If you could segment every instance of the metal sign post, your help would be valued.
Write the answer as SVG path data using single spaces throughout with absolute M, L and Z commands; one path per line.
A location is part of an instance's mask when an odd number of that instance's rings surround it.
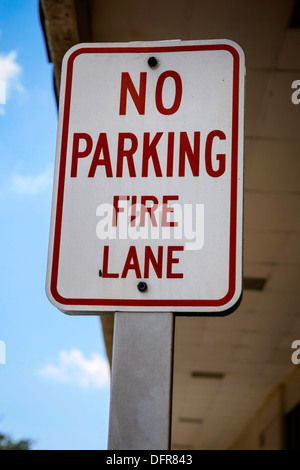
M 196 41 L 177 41 L 95 44 L 79 44 L 68 51 L 63 60 L 54 187 L 47 278 L 47 294 L 52 303 L 65 313 L 86 315 L 115 314 L 115 327 L 109 443 L 110 448 L 167 448 L 169 437 L 172 340 L 173 334 L 173 315 L 225 315 L 237 307 L 242 294 L 242 241 L 244 115 L 244 84 L 245 68 L 243 51 L 236 43 L 226 40 Z
M 154 313 L 149 314 L 135 312 L 133 313 L 116 313 L 114 321 L 114 336 L 112 370 L 110 411 L 108 445 L 108 450 L 119 450 L 123 449 L 134 450 L 165 450 L 170 448 L 170 434 L 173 351 L 173 313 Z

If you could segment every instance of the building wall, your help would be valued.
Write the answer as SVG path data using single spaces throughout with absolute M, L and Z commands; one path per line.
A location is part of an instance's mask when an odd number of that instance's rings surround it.
M 292 372 L 283 383 L 274 388 L 270 394 L 266 398 L 264 402 L 251 421 L 231 447 L 234 450 L 282 450 L 286 448 L 285 435 L 286 435 L 285 422 L 285 415 L 293 409 L 300 401 L 300 367 L 295 366 Z

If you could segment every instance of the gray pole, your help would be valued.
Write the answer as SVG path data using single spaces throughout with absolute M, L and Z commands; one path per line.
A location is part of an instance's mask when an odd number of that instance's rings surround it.
M 110 409 L 108 443 L 108 450 L 168 450 L 170 446 L 170 435 L 173 347 L 173 339 L 174 319 L 173 314 L 168 312 L 162 313 L 147 312 L 125 313 L 116 312 L 114 320 L 114 332 L 112 366 Z

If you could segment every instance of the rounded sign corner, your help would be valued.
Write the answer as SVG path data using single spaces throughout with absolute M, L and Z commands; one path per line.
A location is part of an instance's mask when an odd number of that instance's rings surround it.
M 219 316 L 227 316 L 237 310 L 240 305 L 242 301 L 243 295 L 243 290 L 241 286 L 240 288 L 236 290 L 233 296 L 230 301 L 225 304 L 223 309 L 219 312 Z
M 240 45 L 236 42 L 232 40 L 228 39 L 225 39 L 221 42 L 227 46 L 226 48 L 234 57 L 236 54 L 237 53 L 240 59 L 241 64 L 244 64 L 245 62 L 245 55 L 244 51 Z
M 73 54 L 77 55 L 80 51 L 82 49 L 87 45 L 83 43 L 77 43 L 69 48 L 65 53 L 63 57 L 62 63 L 66 63 L 69 59 L 69 58 L 73 56 Z
M 74 45 L 69 49 L 67 50 L 63 57 L 62 62 L 62 71 L 67 70 L 68 66 L 72 68 L 74 61 L 80 54 L 84 53 L 87 49 L 88 48 L 94 48 L 96 44 L 90 43 L 79 43 Z
M 57 289 L 52 287 L 50 282 L 47 280 L 45 288 L 46 293 L 47 297 L 51 304 L 57 308 L 64 313 L 68 314 L 72 313 L 67 310 L 66 311 L 66 306 L 63 301 L 68 299 L 64 299 L 58 292 Z

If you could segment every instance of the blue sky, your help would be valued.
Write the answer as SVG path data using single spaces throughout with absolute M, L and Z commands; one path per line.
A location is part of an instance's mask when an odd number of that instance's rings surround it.
M 52 66 L 48 61 L 38 13 L 38 0 L 2 0 L 0 6 L 0 83 L 5 83 L 5 99 L 0 95 L 0 211 L 1 223 L 0 344 L 5 345 L 5 362 L 0 356 L 0 431 L 8 434 L 15 439 L 29 438 L 34 441 L 33 449 L 106 449 L 109 400 L 109 374 L 99 317 L 89 316 L 81 317 L 65 315 L 51 305 L 45 294 L 45 285 L 56 136 L 57 111 L 53 90 Z

